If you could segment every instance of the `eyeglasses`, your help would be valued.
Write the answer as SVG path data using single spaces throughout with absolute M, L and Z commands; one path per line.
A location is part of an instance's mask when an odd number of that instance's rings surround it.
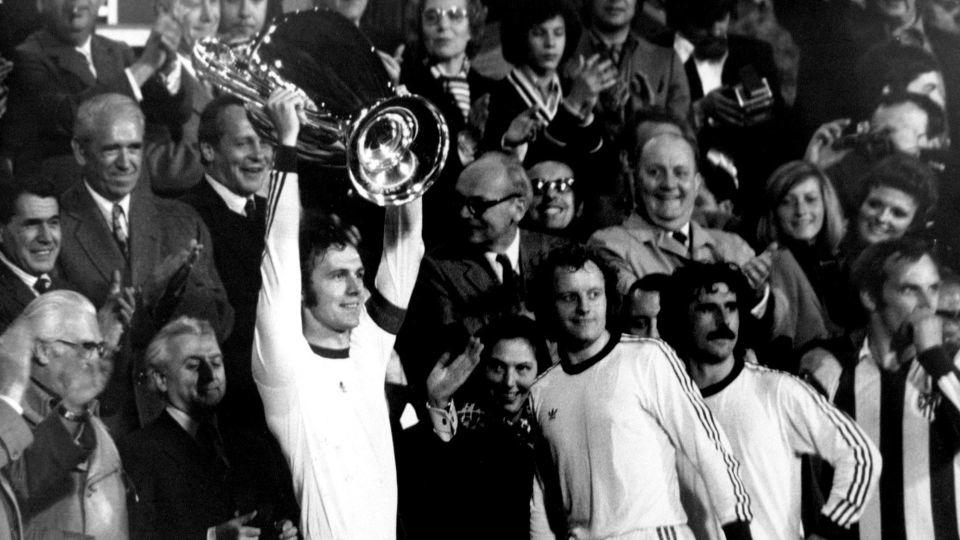
M 423 23 L 430 25 L 438 25 L 443 17 L 445 16 L 450 23 L 455 24 L 459 24 L 466 20 L 468 15 L 467 10 L 461 7 L 451 7 L 447 8 L 431 8 L 423 11 L 422 16 Z
M 956 310 L 937 309 L 936 315 L 942 318 L 954 321 L 960 322 L 960 309 Z
M 476 217 L 481 215 L 491 208 L 497 205 L 512 199 L 519 198 L 522 194 L 514 193 L 497 200 L 489 200 L 478 197 L 461 198 L 460 203 L 460 207 L 466 207 L 472 216 Z
M 531 182 L 534 192 L 541 194 L 546 192 L 551 189 L 552 189 L 560 193 L 564 193 L 572 188 L 575 181 L 575 177 L 565 177 L 567 178 L 548 179 L 536 178 L 532 178 Z
M 81 342 L 76 342 L 60 339 L 45 340 L 41 339 L 40 341 L 47 343 L 60 343 L 71 347 L 76 353 L 79 356 L 86 359 L 90 359 L 95 353 L 100 357 L 105 356 L 107 349 L 107 345 L 104 341 L 98 342 L 89 341 Z

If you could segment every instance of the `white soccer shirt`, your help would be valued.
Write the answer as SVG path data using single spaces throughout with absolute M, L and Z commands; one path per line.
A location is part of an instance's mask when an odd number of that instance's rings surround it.
M 858 520 L 867 502 L 875 493 L 881 469 L 880 452 L 855 422 L 831 404 L 806 383 L 789 374 L 738 361 L 733 370 L 723 381 L 701 389 L 706 403 L 729 438 L 734 453 L 741 462 L 743 479 L 751 496 L 754 518 L 750 525 L 753 537 L 759 539 L 798 539 L 804 536 L 801 521 L 801 456 L 817 455 L 832 465 L 835 471 L 829 497 L 821 511 L 821 517 L 829 527 L 848 528 Z M 723 539 L 718 524 L 707 504 L 696 511 L 688 508 L 692 527 L 699 537 Z
M 663 341 L 648 339 L 618 343 L 619 336 L 611 336 L 611 341 L 597 357 L 571 367 L 563 360 L 544 373 L 531 388 L 531 403 L 542 441 L 531 509 L 531 538 L 566 538 L 573 530 L 588 538 L 693 538 L 680 502 L 676 463 L 678 452 L 683 452 L 700 470 L 723 523 L 751 520 L 750 501 L 739 475 L 739 463 L 730 451 L 730 446 L 676 354 Z
M 395 336 L 379 327 L 364 309 L 359 326 L 352 331 L 349 351 L 325 351 L 312 349 L 302 333 L 301 286 L 298 239 L 300 219 L 298 176 L 294 173 L 295 155 L 290 148 L 280 148 L 276 160 L 280 173 L 274 176 L 268 201 L 268 230 L 262 267 L 263 287 L 260 294 L 253 351 L 253 374 L 263 401 L 267 422 L 280 444 L 291 469 L 295 492 L 301 505 L 301 532 L 305 538 L 343 539 L 392 539 L 396 533 L 397 486 L 393 448 L 383 383 Z M 387 213 L 384 253 L 376 279 L 378 290 L 397 293 L 387 300 L 404 307 L 412 290 L 423 249 L 418 223 L 403 223 L 401 210 L 392 207 Z

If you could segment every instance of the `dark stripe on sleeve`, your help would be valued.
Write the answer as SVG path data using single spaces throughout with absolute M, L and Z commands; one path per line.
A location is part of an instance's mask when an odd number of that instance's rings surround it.
M 398 307 L 389 302 L 375 287 L 371 287 L 371 296 L 366 303 L 368 313 L 373 321 L 383 330 L 391 334 L 396 335 L 399 331 L 405 317 L 406 310 Z
M 880 415 L 880 454 L 885 458 L 880 480 L 881 535 L 885 538 L 906 538 L 904 511 L 903 458 L 903 410 L 905 383 L 905 375 L 899 371 L 893 373 L 881 370 Z
M 953 432 L 948 423 L 948 419 L 939 413 L 930 426 L 929 434 L 930 486 L 932 506 L 932 516 L 935 535 L 935 540 L 960 540 L 960 530 L 958 530 L 958 520 L 955 487 L 954 464 L 956 441 L 952 440 Z
M 276 148 L 275 159 L 275 163 L 274 168 L 279 171 L 286 172 L 297 172 L 297 153 L 296 148 L 287 146 L 280 146 Z

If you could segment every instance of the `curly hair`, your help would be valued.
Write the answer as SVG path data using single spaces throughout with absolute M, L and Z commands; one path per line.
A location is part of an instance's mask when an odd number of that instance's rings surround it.
M 889 187 L 903 192 L 910 196 L 917 205 L 917 210 L 914 218 L 909 227 L 908 232 L 915 232 L 923 228 L 938 202 L 938 194 L 935 175 L 929 167 L 918 159 L 901 153 L 896 153 L 882 159 L 874 164 L 862 178 L 856 206 L 859 210 L 873 189 L 880 187 Z

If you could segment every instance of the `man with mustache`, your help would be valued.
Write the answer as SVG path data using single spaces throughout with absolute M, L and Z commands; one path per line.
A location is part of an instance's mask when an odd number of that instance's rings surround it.
M 741 315 L 747 308 L 740 298 L 753 294 L 738 268 L 722 263 L 706 264 L 692 263 L 676 271 L 664 293 L 660 319 L 662 336 L 678 351 L 706 403 L 729 438 L 735 456 L 741 461 L 743 478 L 752 501 L 755 515 L 750 528 L 756 538 L 832 538 L 854 526 L 878 484 L 881 462 L 878 449 L 852 420 L 844 415 L 807 384 L 791 376 L 744 360 L 744 347 L 738 343 Z M 810 531 L 804 531 L 801 522 L 801 456 L 816 455 L 832 466 L 834 473 L 829 495 Z M 710 506 L 688 505 L 689 522 L 699 538 L 723 538 Z M 696 492 L 703 488 L 685 463 L 680 469 L 686 488 Z
M 537 379 L 529 391 L 538 440 L 536 476 L 531 502 L 530 537 L 536 540 L 551 538 L 694 538 L 681 502 L 675 466 L 685 454 L 706 483 L 707 498 L 699 503 L 715 507 L 727 539 L 751 538 L 748 522 L 752 519 L 751 500 L 740 478 L 740 466 L 728 442 L 674 352 L 658 339 L 622 340 L 615 322 L 619 300 L 615 276 L 596 249 L 574 245 L 553 251 L 537 271 L 537 319 L 557 342 L 560 361 Z
M 960 359 L 944 346 L 942 324 L 937 314 L 941 281 L 938 265 L 926 243 L 913 238 L 881 242 L 867 248 L 854 264 L 851 279 L 867 317 L 867 324 L 843 337 L 809 351 L 801 361 L 801 370 L 811 376 L 838 408 L 852 416 L 882 452 L 885 468 L 880 480 L 879 497 L 869 502 L 859 522 L 859 537 L 887 539 L 956 537 L 959 533 L 960 498 L 955 480 L 960 477 Z

